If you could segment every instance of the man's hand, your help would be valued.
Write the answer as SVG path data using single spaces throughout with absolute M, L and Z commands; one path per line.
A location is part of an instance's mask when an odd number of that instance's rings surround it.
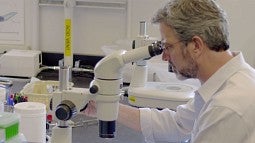
M 96 105 L 95 101 L 92 100 L 91 99 L 87 105 L 87 108 L 81 113 L 83 113 L 87 116 L 92 117 L 96 117 L 97 112 Z

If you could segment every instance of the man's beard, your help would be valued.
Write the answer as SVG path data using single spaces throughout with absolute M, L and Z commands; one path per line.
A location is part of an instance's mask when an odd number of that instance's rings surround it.
M 170 62 L 169 63 L 169 70 L 173 70 L 171 71 L 174 72 L 176 75 L 177 79 L 182 80 L 184 80 L 192 78 L 197 78 L 198 67 L 195 61 L 191 58 L 189 54 L 186 55 L 186 60 L 187 64 L 184 66 L 186 67 L 184 67 L 179 70 L 177 70 L 175 66 Z

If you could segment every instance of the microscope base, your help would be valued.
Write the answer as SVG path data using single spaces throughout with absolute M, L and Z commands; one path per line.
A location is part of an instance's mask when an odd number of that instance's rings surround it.
M 69 126 L 64 128 L 60 128 L 59 126 L 55 126 L 54 128 L 53 126 L 52 132 L 51 143 L 72 143 L 72 127 Z
M 178 105 L 184 104 L 194 97 L 194 91 L 198 88 L 192 85 L 184 84 L 160 82 L 147 82 L 144 87 L 132 87 L 128 89 L 128 99 L 129 104 L 134 106 L 141 107 L 160 108 L 160 109 L 167 108 L 174 110 L 175 110 Z

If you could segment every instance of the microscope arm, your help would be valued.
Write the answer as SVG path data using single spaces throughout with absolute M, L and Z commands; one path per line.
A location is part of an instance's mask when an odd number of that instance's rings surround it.
M 115 52 L 112 54 L 107 56 L 98 62 L 94 69 L 95 77 L 95 78 L 106 79 L 118 79 L 122 78 L 122 68 L 123 68 L 125 64 L 138 61 L 139 60 L 145 59 L 161 54 L 163 50 L 160 42 L 156 42 L 148 46 L 141 47 L 128 51 L 123 50 Z
M 73 87 L 72 89 L 68 90 L 58 91 L 54 92 L 53 97 L 53 108 L 55 112 L 55 115 L 58 120 L 66 121 L 70 119 L 76 115 L 78 113 L 76 112 L 81 112 L 89 101 L 92 100 L 95 96 L 92 95 L 87 88 L 77 88 Z
M 151 45 L 138 48 L 128 51 L 121 50 L 107 56 L 98 62 L 95 67 L 94 72 L 95 75 L 93 80 L 90 85 L 90 90 L 89 88 L 91 94 L 96 94 L 97 112 L 97 117 L 99 120 L 99 136 L 103 138 L 113 138 L 115 131 L 115 122 L 117 118 L 118 114 L 119 101 L 123 84 L 122 77 L 123 69 L 124 65 L 131 62 L 135 62 L 139 60 L 145 59 L 161 54 L 163 50 L 160 42 L 156 42 Z

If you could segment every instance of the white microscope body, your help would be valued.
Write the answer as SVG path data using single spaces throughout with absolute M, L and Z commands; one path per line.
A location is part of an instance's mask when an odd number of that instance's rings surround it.
M 148 69 L 147 60 L 143 59 L 139 60 L 134 63 L 133 62 L 133 66 L 131 78 L 130 85 L 129 87 L 144 87 L 147 81 L 148 73 Z M 146 33 L 146 23 L 145 21 L 141 21 L 140 24 L 140 30 L 139 34 L 133 42 L 133 47 L 131 48 L 136 49 L 145 46 L 151 43 L 153 43 L 153 41 L 156 41 L 156 38 L 149 37 Z
M 160 42 L 156 42 L 150 45 L 138 48 L 129 51 L 121 50 L 107 56 L 98 62 L 95 67 L 94 72 L 94 80 L 90 84 L 89 89 L 74 88 L 68 89 L 68 77 L 62 75 L 69 75 L 67 71 L 71 71 L 66 67 L 60 68 L 60 90 L 53 94 L 52 106 L 59 123 L 53 130 L 51 143 L 71 143 L 72 137 L 72 131 L 70 126 L 68 126 L 67 121 L 77 114 L 76 113 L 83 109 L 90 100 L 95 100 L 97 108 L 97 117 L 99 121 L 99 136 L 103 138 L 114 138 L 115 134 L 115 129 L 116 121 L 118 114 L 119 101 L 123 84 L 122 79 L 123 67 L 128 63 L 139 61 L 139 60 L 149 58 L 158 55 L 162 53 L 162 48 Z

